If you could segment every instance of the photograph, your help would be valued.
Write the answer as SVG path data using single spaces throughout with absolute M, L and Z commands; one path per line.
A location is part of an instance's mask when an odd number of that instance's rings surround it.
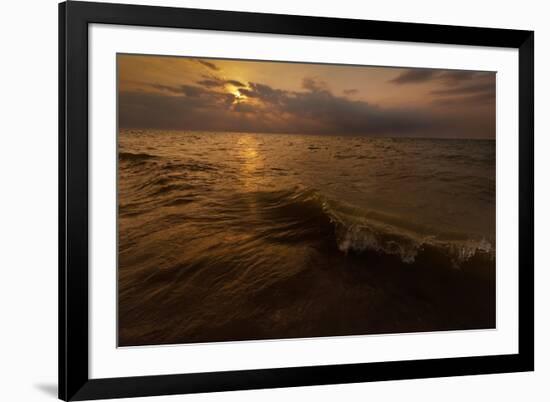
M 496 266 L 495 262 L 496 190 L 496 72 L 480 71 L 185 57 L 118 53 L 117 58 L 117 132 L 118 347 L 154 345 L 491 329 L 496 327 Z

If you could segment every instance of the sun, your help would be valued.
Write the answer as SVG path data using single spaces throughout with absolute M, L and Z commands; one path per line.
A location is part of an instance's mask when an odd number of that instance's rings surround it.
M 233 96 L 234 96 L 237 101 L 241 101 L 247 98 L 242 94 L 240 92 L 238 89 L 236 89 L 231 92 Z
M 234 104 L 239 103 L 246 101 L 247 97 L 239 91 L 239 89 L 235 87 L 230 87 L 229 86 L 228 91 L 234 98 L 233 102 Z

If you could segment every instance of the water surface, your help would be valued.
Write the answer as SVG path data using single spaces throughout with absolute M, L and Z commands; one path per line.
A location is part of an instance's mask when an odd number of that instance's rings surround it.
M 281 134 L 121 130 L 119 137 L 119 345 L 157 344 L 484 328 L 494 327 L 495 225 L 495 141 L 295 135 Z

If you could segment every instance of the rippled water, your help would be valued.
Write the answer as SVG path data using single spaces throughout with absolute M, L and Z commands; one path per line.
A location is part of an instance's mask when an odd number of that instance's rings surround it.
M 407 139 L 267 134 L 122 130 L 119 135 L 119 344 L 127 345 L 300 337 L 450 329 L 486 328 L 494 326 L 495 172 L 495 141 L 473 140 Z

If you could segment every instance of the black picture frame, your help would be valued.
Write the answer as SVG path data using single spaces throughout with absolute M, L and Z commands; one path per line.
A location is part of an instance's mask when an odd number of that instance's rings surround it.
M 59 398 L 65 400 L 82 400 L 283 387 L 512 372 L 534 371 L 534 32 L 517 30 L 296 16 L 132 5 L 70 1 L 59 5 Z M 312 36 L 513 48 L 519 50 L 519 261 L 519 341 L 518 354 L 318 366 L 149 376 L 95 379 L 89 379 L 88 266 L 89 256 L 88 225 L 88 25 L 93 23 L 157 27 L 185 28 L 222 31 Z

